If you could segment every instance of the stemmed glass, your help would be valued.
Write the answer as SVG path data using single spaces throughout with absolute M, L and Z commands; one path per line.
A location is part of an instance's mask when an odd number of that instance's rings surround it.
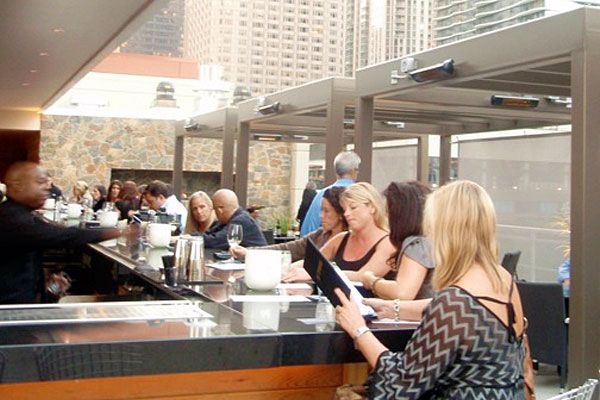
M 232 249 L 238 246 L 242 242 L 243 236 L 243 229 L 242 225 L 236 224 L 229 224 L 227 230 L 227 240 L 230 248 Z M 236 259 L 232 256 L 229 261 L 232 262 Z

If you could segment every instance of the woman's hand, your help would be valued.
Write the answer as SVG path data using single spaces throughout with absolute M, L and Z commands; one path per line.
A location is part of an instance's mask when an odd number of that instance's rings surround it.
M 302 266 L 298 266 L 292 265 L 289 270 L 287 274 L 283 277 L 281 281 L 285 283 L 295 282 L 302 281 L 309 281 L 312 279 L 306 270 Z
M 343 305 L 336 307 L 336 321 L 353 339 L 359 327 L 366 326 L 365 321 L 360 312 L 358 307 L 355 302 L 347 298 L 340 288 L 336 288 L 335 292 Z
M 360 274 L 360 277 L 363 284 L 364 288 L 368 290 L 372 290 L 372 285 L 374 281 L 378 278 L 372 271 L 367 270 Z
M 372 307 L 375 311 L 377 313 L 378 319 L 382 319 L 387 318 L 394 319 L 395 317 L 394 309 L 394 305 L 393 301 L 389 300 L 385 300 L 374 298 L 363 298 L 363 303 Z
M 229 249 L 230 254 L 235 258 L 240 259 L 245 259 L 246 254 L 248 250 L 247 249 L 243 247 L 238 245 L 232 248 L 231 246 Z

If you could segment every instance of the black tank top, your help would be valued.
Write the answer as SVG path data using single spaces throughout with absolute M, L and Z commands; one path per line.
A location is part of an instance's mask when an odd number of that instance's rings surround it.
M 370 259 L 375 252 L 378 245 L 382 240 L 389 236 L 387 234 L 380 238 L 362 258 L 358 260 L 352 261 L 347 261 L 343 259 L 343 254 L 350 234 L 348 232 L 344 237 L 335 255 L 334 261 L 338 265 L 340 269 L 345 270 L 357 271 L 365 265 Z

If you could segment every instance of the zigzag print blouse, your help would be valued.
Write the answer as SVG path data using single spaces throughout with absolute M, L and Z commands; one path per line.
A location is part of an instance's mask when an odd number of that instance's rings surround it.
M 434 399 L 503 400 L 524 399 L 522 374 L 525 351 L 521 338 L 515 338 L 506 325 L 477 299 L 461 288 L 451 286 L 439 291 L 424 312 L 422 321 L 402 353 L 393 353 L 389 351 L 382 353 L 372 374 L 368 398 L 377 400 L 390 399 Z

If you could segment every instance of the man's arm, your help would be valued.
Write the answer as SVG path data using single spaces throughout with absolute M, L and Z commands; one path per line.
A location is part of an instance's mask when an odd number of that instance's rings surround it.
M 206 248 L 210 248 L 222 250 L 229 250 L 229 245 L 227 241 L 227 230 L 226 226 L 219 225 L 214 228 L 204 233 L 201 233 L 204 239 L 204 243 Z

